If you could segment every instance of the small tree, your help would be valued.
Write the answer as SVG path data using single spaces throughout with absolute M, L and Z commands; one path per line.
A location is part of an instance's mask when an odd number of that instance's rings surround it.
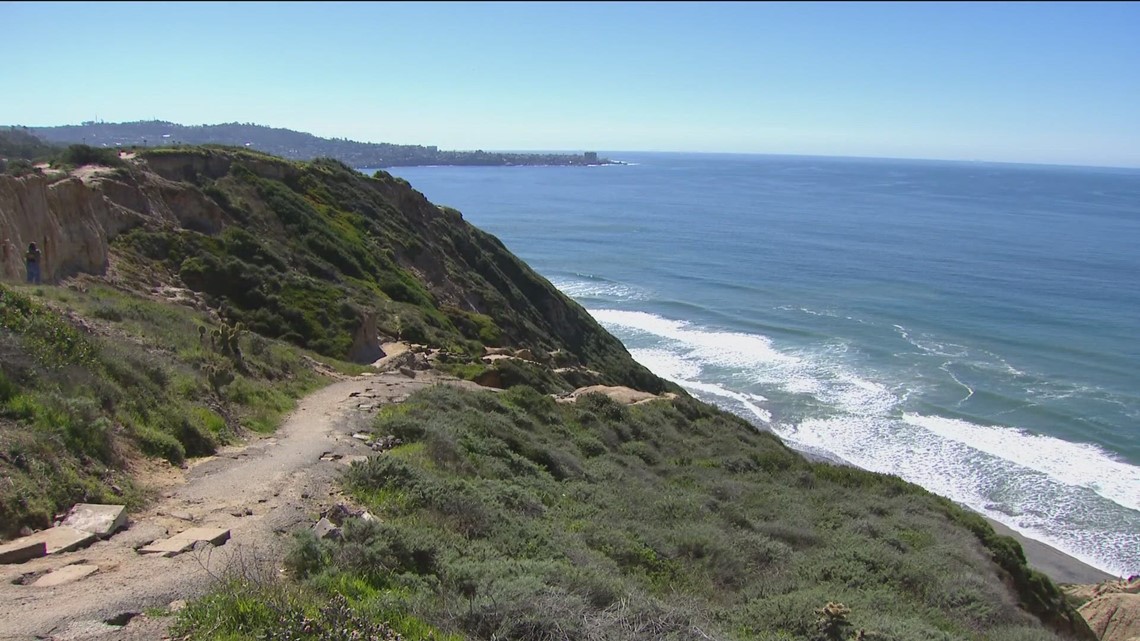
M 820 631 L 820 638 L 824 641 L 844 641 L 848 638 L 848 634 L 853 626 L 846 618 L 852 611 L 842 603 L 828 602 L 825 606 L 815 611 L 818 617 L 817 624 Z

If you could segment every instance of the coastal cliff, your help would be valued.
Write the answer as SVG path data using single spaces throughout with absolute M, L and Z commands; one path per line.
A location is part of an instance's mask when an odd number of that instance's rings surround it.
M 994 532 L 984 519 L 899 478 L 806 460 L 742 419 L 695 400 L 645 369 L 582 308 L 456 211 L 436 206 L 405 182 L 382 171 L 367 177 L 331 159 L 300 164 L 235 148 L 195 148 L 124 155 L 120 167 L 82 166 L 0 178 L 0 229 L 19 255 L 5 257 L 0 295 L 0 471 L 10 483 L 0 486 L 2 534 L 47 526 L 74 501 L 147 505 L 141 470 L 161 459 L 178 466 L 277 426 L 296 398 L 333 379 L 345 380 L 385 361 L 413 381 L 418 371 L 491 383 L 502 391 L 430 387 L 382 408 L 367 404 L 372 455 L 348 467 L 344 494 L 380 519 L 346 519 L 339 537 L 319 540 L 302 527 L 286 560 L 289 584 L 238 583 L 192 605 L 179 617 L 180 633 L 201 639 L 205 629 L 240 638 L 273 634 L 312 638 L 313 625 L 384 620 L 407 639 L 908 639 L 1010 641 L 1095 638 L 1052 581 L 1028 567 L 1018 542 Z M 48 287 L 20 286 L 22 245 L 44 243 Z M 384 346 L 395 343 L 409 351 L 384 358 Z
M 204 296 L 208 305 L 263 335 L 288 340 L 326 355 L 364 362 L 375 359 L 380 336 L 408 338 L 477 361 L 484 343 L 522 348 L 603 375 L 597 383 L 628 385 L 659 393 L 668 386 L 632 360 L 620 342 L 603 330 L 584 310 L 506 250 L 499 240 L 466 223 L 458 212 L 435 206 L 403 181 L 381 171 L 369 178 L 332 159 L 302 164 L 242 150 L 196 148 L 126 155 L 120 168 L 82 167 L 68 174 L 51 170 L 21 177 L 0 176 L 0 226 L 7 241 L 0 276 L 12 282 L 23 277 L 23 250 L 31 241 L 43 245 L 43 278 L 52 283 L 79 273 L 110 277 L 118 285 L 140 291 L 170 286 L 185 287 Z M 115 253 L 124 258 L 121 271 L 109 270 Z

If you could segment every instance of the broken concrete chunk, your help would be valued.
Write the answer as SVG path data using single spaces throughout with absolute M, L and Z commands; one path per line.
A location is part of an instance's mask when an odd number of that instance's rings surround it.
M 47 547 L 45 541 L 30 541 L 23 539 L 18 539 L 14 541 L 0 545 L 0 564 L 11 564 L 22 563 L 29 560 L 47 555 Z
M 75 504 L 61 525 L 92 533 L 101 538 L 106 538 L 125 527 L 127 522 L 127 514 L 123 505 L 88 504 Z
M 338 540 L 341 536 L 341 530 L 337 527 L 327 518 L 322 518 L 311 527 L 315 536 L 319 539 L 323 539 L 328 538 L 332 540 Z
M 98 571 L 99 567 L 95 565 L 85 564 L 75 564 L 66 566 L 42 576 L 30 585 L 34 587 L 51 587 L 77 581 L 82 579 Z
M 145 554 L 158 554 L 165 557 L 174 556 L 192 548 L 198 542 L 205 542 L 215 546 L 220 545 L 230 538 L 230 530 L 221 528 L 192 528 L 167 539 L 153 543 L 140 549 L 139 552 Z
M 18 540 L 32 543 L 43 542 L 46 547 L 46 554 L 53 554 L 70 551 L 84 547 L 94 542 L 96 538 L 94 534 L 65 526 L 61 526 L 43 530 Z

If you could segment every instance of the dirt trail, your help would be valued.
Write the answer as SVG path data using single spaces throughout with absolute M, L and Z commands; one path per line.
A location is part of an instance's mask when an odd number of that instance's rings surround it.
M 187 470 L 184 482 L 168 488 L 158 502 L 131 518 L 130 528 L 85 549 L 54 555 L 16 565 L 0 565 L 0 640 L 60 639 L 160 639 L 173 618 L 137 616 L 149 609 L 167 609 L 171 603 L 203 594 L 229 565 L 279 564 L 292 531 L 315 521 L 322 511 L 341 501 L 336 480 L 350 462 L 373 453 L 368 445 L 350 435 L 367 426 L 371 415 L 381 404 L 403 401 L 413 391 L 441 382 L 470 387 L 477 385 L 423 370 L 413 378 L 394 372 L 366 375 L 330 385 L 304 398 L 275 434 L 238 448 L 229 448 Z M 217 548 L 209 546 L 169 558 L 139 554 L 135 548 L 193 527 L 229 528 L 232 539 Z M 78 582 L 47 588 L 19 584 L 22 579 L 80 562 L 99 566 L 99 571 Z

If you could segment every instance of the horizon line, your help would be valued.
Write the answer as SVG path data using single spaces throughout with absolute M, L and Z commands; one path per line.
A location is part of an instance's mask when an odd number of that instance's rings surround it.
M 627 149 L 604 152 L 598 149 L 599 158 L 603 154 L 679 154 L 702 155 L 760 156 L 833 159 L 937 162 L 971 164 L 988 164 L 1093 169 L 1140 170 L 1140 164 L 1130 165 L 1089 164 L 1085 163 L 973 159 L 900 156 L 832 155 L 827 154 L 753 151 L 704 151 L 645 149 Z M 172 121 L 155 118 L 150 120 L 142 120 L 111 122 L 96 119 L 75 124 L 49 125 L 3 125 L 4 127 L 29 129 L 42 128 L 77 127 L 92 125 L 114 125 L 158 123 L 184 127 L 211 127 L 234 124 L 285 130 L 331 141 L 338 140 L 362 144 L 381 144 L 385 145 L 435 147 L 444 152 L 473 153 L 480 150 L 486 153 L 549 154 L 582 155 L 585 151 L 561 149 L 496 149 L 484 147 L 469 149 L 444 149 L 439 145 L 419 143 L 397 143 L 381 141 L 356 140 L 346 137 L 328 137 L 302 130 L 263 124 L 232 121 L 210 124 L 188 125 Z M 606 160 L 618 160 L 613 157 Z

